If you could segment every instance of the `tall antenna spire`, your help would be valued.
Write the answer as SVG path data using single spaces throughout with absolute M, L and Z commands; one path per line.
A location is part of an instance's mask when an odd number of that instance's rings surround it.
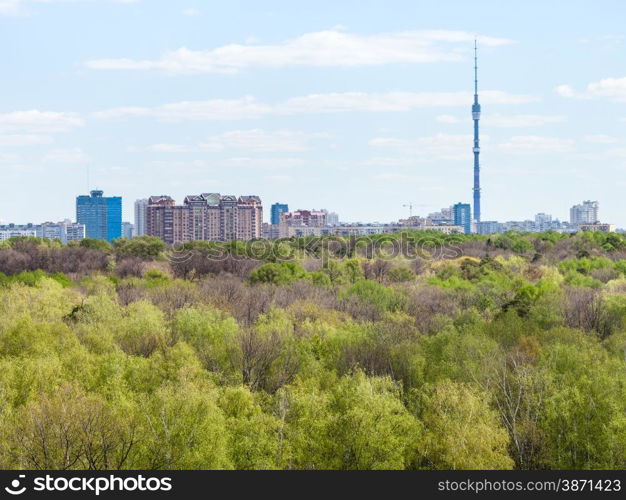
M 474 77 L 475 102 L 477 102 L 478 94 L 478 75 L 477 54 L 477 39 L 475 39 L 474 42 L 474 75 L 475 79 Z
M 480 153 L 479 136 L 479 124 L 481 109 L 478 99 L 478 75 L 477 52 L 477 39 L 474 39 L 474 50 L 474 102 L 472 106 L 472 116 L 474 124 L 474 142 L 473 146 L 474 164 L 474 179 L 473 196 L 474 222 L 480 222 L 481 213 L 480 198 L 480 166 L 479 157 Z

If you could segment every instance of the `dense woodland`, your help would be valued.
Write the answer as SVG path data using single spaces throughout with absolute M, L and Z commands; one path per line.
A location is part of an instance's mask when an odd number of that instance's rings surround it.
M 29 238 L 16 238 L 0 243 L 0 468 L 46 469 L 585 469 L 626 467 L 626 238 L 619 234 L 579 233 L 574 235 L 510 233 L 488 237 L 409 232 L 366 239 L 296 239 L 246 244 L 197 242 L 171 249 L 150 236 L 108 243 L 90 240 L 68 245 Z

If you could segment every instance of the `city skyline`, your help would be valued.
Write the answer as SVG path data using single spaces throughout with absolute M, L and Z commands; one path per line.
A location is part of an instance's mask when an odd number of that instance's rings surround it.
M 407 216 L 406 203 L 423 215 L 459 201 L 471 204 L 472 162 L 471 120 L 474 37 L 478 38 L 481 77 L 481 147 L 482 220 L 522 220 L 542 211 L 567 221 L 569 207 L 585 199 L 600 200 L 603 220 L 626 227 L 620 199 L 624 184 L 618 175 L 626 165 L 626 79 L 620 65 L 626 45 L 618 20 L 624 8 L 617 2 L 603 3 L 616 12 L 613 20 L 595 15 L 576 1 L 566 10 L 531 2 L 526 8 L 508 6 L 509 14 L 492 2 L 478 2 L 492 9 L 491 20 L 480 19 L 463 3 L 415 7 L 409 2 L 367 2 L 359 11 L 355 2 L 315 4 L 315 14 L 306 19 L 285 2 L 266 2 L 262 8 L 250 2 L 210 8 L 203 2 L 169 3 L 158 1 L 68 3 L 0 0 L 0 39 L 8 76 L 0 84 L 0 168 L 3 175 L 0 220 L 19 223 L 71 218 L 74 198 L 95 188 L 123 198 L 123 220 L 133 221 L 133 201 L 166 192 L 179 201 L 193 191 L 258 194 L 267 207 L 279 200 L 294 208 L 325 207 L 341 214 L 342 220 L 391 222 Z M 525 32 L 530 17 L 539 28 L 559 18 L 559 30 L 542 30 L 539 37 Z M 109 22 L 120 19 L 115 41 L 102 34 Z M 240 16 L 239 26 L 220 27 L 219 18 Z

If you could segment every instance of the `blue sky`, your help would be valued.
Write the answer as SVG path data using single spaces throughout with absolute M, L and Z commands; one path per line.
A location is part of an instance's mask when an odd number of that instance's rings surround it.
M 626 167 L 626 9 L 622 1 L 494 2 L 486 1 L 328 1 L 0 0 L 0 176 L 0 221 L 21 223 L 74 218 L 74 197 L 98 186 L 106 194 L 124 196 L 124 220 L 132 220 L 132 201 L 155 194 L 170 194 L 180 202 L 187 193 L 260 194 L 266 207 L 279 200 L 295 208 L 325 208 L 336 211 L 344 221 L 391 221 L 408 215 L 407 202 L 422 215 L 458 201 L 470 202 L 472 184 L 471 121 L 473 36 L 478 36 L 482 108 L 482 219 L 520 220 L 542 211 L 567 220 L 569 207 L 585 199 L 599 200 L 601 220 L 626 227 L 623 199 Z

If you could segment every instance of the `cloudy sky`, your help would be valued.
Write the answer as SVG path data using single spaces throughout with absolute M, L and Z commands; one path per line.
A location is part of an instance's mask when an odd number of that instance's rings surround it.
M 274 202 L 289 203 L 291 208 L 325 208 L 336 211 L 344 221 L 391 221 L 409 215 L 405 204 L 414 204 L 414 213 L 425 214 L 458 201 L 470 202 L 472 183 L 471 122 L 473 38 L 479 39 L 482 146 L 483 219 L 519 220 L 544 211 L 566 220 L 570 206 L 585 199 L 599 200 L 601 219 L 625 227 L 624 192 L 626 185 L 626 5 L 621 1 L 556 1 L 552 2 L 343 0 L 322 1 L 0 0 L 0 221 L 22 223 L 75 217 L 74 197 L 96 187 L 124 199 L 124 218 L 132 221 L 132 201 L 149 195 L 169 194 L 181 202 L 186 193 L 260 194 L 267 208 Z

